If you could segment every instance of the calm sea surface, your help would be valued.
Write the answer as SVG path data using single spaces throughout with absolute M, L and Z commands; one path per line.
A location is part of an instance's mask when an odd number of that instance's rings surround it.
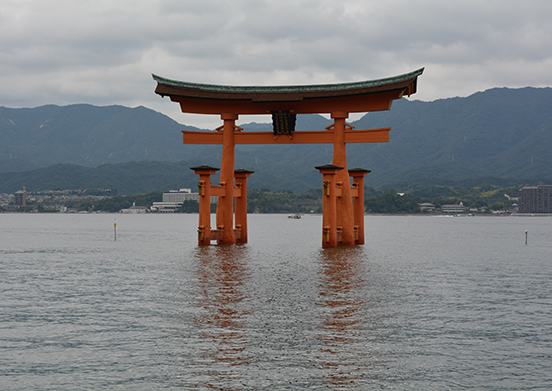
M 366 217 L 366 245 L 321 249 L 321 216 L 306 216 L 297 221 L 284 215 L 249 215 L 249 245 L 197 247 L 197 215 L 41 214 L 0 214 L 0 390 L 145 390 L 168 389 L 265 390 L 311 389 L 348 390 L 446 390 L 467 389 L 490 390 L 552 390 L 552 217 Z M 118 225 L 116 242 L 114 238 L 114 222 Z

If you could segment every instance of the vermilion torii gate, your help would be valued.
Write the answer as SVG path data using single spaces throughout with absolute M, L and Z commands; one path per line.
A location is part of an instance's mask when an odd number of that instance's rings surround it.
M 211 239 L 223 243 L 247 242 L 246 210 L 243 210 L 246 199 L 246 178 L 253 172 L 247 171 L 235 172 L 235 144 L 282 144 L 333 143 L 333 165 L 317 167 L 324 176 L 323 246 L 364 244 L 363 219 L 358 218 L 360 206 L 363 214 L 363 200 L 356 189 L 361 186 L 363 191 L 363 178 L 368 170 L 347 170 L 346 143 L 357 143 L 389 142 L 389 128 L 358 130 L 345 122 L 350 113 L 390 110 L 392 101 L 416 93 L 417 79 L 423 72 L 423 68 L 409 73 L 384 79 L 341 84 L 286 86 L 233 86 L 200 84 L 171 80 L 153 75 L 154 80 L 158 83 L 155 92 L 161 96 L 169 96 L 171 100 L 180 104 L 182 112 L 187 113 L 220 115 L 224 123 L 216 132 L 182 131 L 184 144 L 219 144 L 223 146 L 219 186 L 211 186 L 210 177 L 217 169 L 205 166 L 191 168 L 200 176 L 200 211 L 199 244 L 210 244 Z M 293 131 L 296 114 L 329 114 L 335 122 L 323 131 Z M 235 124 L 240 115 L 264 115 L 273 113 L 274 132 L 246 132 Z M 210 210 L 204 206 L 212 194 L 218 196 L 215 231 L 210 229 Z M 234 227 L 234 196 L 241 211 L 236 210 L 236 227 Z M 355 180 L 352 187 L 350 183 L 350 174 Z

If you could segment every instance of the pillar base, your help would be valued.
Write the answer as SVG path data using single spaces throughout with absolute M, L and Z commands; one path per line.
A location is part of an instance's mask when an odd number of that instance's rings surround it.
M 199 217 L 198 238 L 198 245 L 210 245 L 212 240 L 220 244 L 226 244 L 247 243 L 247 179 L 254 171 L 245 170 L 243 169 L 235 170 L 234 175 L 236 185 L 230 187 L 233 201 L 235 198 L 235 226 L 233 229 L 234 219 L 234 211 L 231 209 L 231 220 L 230 229 L 225 229 L 225 225 L 219 224 L 216 229 L 211 229 L 211 196 L 222 197 L 226 197 L 228 193 L 226 183 L 215 186 L 211 184 L 210 177 L 216 173 L 219 169 L 204 165 L 190 168 L 201 177 L 198 185 L 199 191 L 199 202 L 200 206 Z

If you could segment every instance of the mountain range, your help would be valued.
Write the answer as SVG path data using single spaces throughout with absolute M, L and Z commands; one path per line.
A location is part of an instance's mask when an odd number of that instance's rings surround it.
M 522 183 L 534 183 L 552 178 L 552 88 L 526 88 L 518 89 L 495 88 L 463 98 L 458 97 L 427 102 L 403 99 L 394 102 L 390 111 L 368 113 L 358 120 L 349 122 L 357 129 L 391 127 L 389 143 L 365 144 L 348 144 L 347 151 L 349 168 L 360 167 L 372 170 L 365 184 L 375 187 L 400 184 L 404 187 L 459 181 L 485 182 L 492 176 L 497 180 L 516 180 Z M 220 165 L 221 146 L 183 145 L 180 130 L 200 130 L 179 123 L 164 115 L 144 107 L 131 108 L 120 106 L 101 107 L 79 104 L 66 106 L 49 105 L 35 108 L 0 108 L 0 192 L 12 192 L 25 185 L 29 191 L 51 188 L 117 188 L 121 194 L 127 194 L 196 186 L 198 180 L 188 167 L 199 164 Z M 321 186 L 321 176 L 313 167 L 332 162 L 332 145 L 312 144 L 308 145 L 245 145 L 236 147 L 236 168 L 255 170 L 248 183 L 249 187 L 299 191 Z M 332 122 L 320 115 L 298 115 L 296 130 L 322 130 Z M 240 125 L 245 130 L 272 130 L 272 124 L 249 123 Z
M 200 153 L 201 148 L 182 145 L 182 137 L 180 130 L 198 130 L 196 128 L 179 124 L 167 116 L 144 107 L 129 108 L 122 106 L 100 107 L 84 104 L 65 106 L 48 105 L 35 108 L 27 108 L 13 109 L 0 107 L 0 172 L 26 171 L 61 163 L 75 164 L 89 167 L 133 161 L 179 161 L 187 158 L 192 154 Z

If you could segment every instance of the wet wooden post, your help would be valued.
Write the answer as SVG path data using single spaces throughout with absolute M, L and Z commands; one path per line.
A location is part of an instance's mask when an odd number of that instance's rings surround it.
M 216 219 L 217 229 L 221 231 L 221 237 L 218 241 L 218 243 L 232 244 L 236 243 L 234 231 L 233 199 L 234 187 L 235 142 L 234 140 L 235 122 L 238 118 L 238 115 L 231 113 L 223 113 L 220 118 L 224 121 L 223 130 L 223 143 L 220 182 L 220 186 L 224 188 L 222 196 L 218 198 Z
M 251 171 L 243 169 L 237 169 L 234 174 L 236 183 L 235 196 L 235 212 L 236 242 L 239 243 L 247 243 L 248 239 L 247 228 L 247 178 L 255 171 Z
M 365 244 L 364 223 L 364 178 L 371 171 L 360 168 L 354 168 L 349 170 L 349 176 L 353 178 L 352 194 L 353 200 L 354 228 L 355 226 L 355 244 Z
M 199 201 L 199 215 L 198 238 L 198 245 L 209 245 L 211 240 L 211 192 L 211 175 L 213 175 L 220 169 L 211 167 L 206 165 L 195 167 L 190 167 L 200 178 L 198 185 Z
M 337 206 L 337 197 L 341 195 L 341 189 L 338 189 L 336 181 L 336 173 L 344 168 L 330 164 L 326 165 L 314 167 L 323 175 L 323 201 L 322 244 L 323 247 L 333 247 L 338 245 Z
M 347 245 L 351 245 L 355 243 L 354 234 L 354 223 L 353 208 L 351 196 L 350 180 L 348 174 L 347 165 L 346 150 L 345 133 L 346 127 L 353 128 L 345 122 L 348 117 L 348 113 L 343 111 L 336 111 L 331 113 L 331 116 L 334 120 L 333 128 L 334 132 L 334 138 L 333 159 L 332 164 L 344 168 L 336 173 L 336 182 L 341 183 L 342 195 L 337 200 L 337 225 L 341 227 L 341 233 L 340 244 Z

